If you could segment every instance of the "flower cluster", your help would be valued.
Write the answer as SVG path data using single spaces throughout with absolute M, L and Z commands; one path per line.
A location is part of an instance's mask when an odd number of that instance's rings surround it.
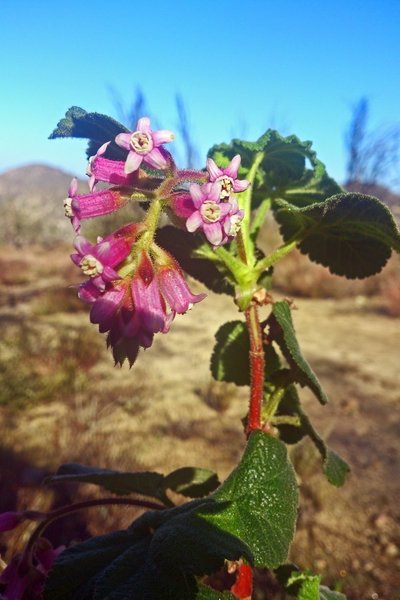
M 107 343 L 112 349 L 116 363 L 122 364 L 126 357 L 132 366 L 140 347 L 147 348 L 151 346 L 155 332 L 167 332 L 176 314 L 183 314 L 194 304 L 202 300 L 206 295 L 191 293 L 176 259 L 154 242 L 160 211 L 170 209 L 181 221 L 181 225 L 190 232 L 201 231 L 214 248 L 230 241 L 237 235 L 243 215 L 233 194 L 247 189 L 249 182 L 237 178 L 241 156 L 235 156 L 227 168 L 220 169 L 211 158 L 207 162 L 207 171 L 178 171 L 172 158 L 162 145 L 173 140 L 174 136 L 170 130 L 152 131 L 149 118 L 140 118 L 134 132 L 119 133 L 115 138 L 104 143 L 89 161 L 87 171 L 90 193 L 78 194 L 77 179 L 73 180 L 64 203 L 65 213 L 71 221 L 76 237 L 74 244 L 76 251 L 70 257 L 87 278 L 79 287 L 78 297 L 92 305 L 90 316 L 92 323 L 98 324 L 100 332 L 107 333 Z M 132 199 L 146 200 L 151 203 L 147 215 L 141 223 L 131 223 L 94 243 L 86 239 L 80 231 L 83 220 L 113 213 Z M 200 183 L 192 183 L 188 189 L 185 185 L 194 180 Z M 115 147 L 119 159 L 115 159 Z M 125 161 L 119 158 L 125 154 Z

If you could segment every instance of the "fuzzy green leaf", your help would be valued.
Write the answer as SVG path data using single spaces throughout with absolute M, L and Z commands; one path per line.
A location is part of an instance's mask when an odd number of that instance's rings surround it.
M 341 193 L 328 198 L 325 202 L 299 208 L 286 201 L 280 200 L 275 201 L 275 216 L 279 224 L 285 241 L 296 239 L 299 243 L 299 249 L 313 261 L 328 267 L 332 273 L 350 278 L 364 278 L 377 273 L 384 267 L 393 250 L 400 252 L 400 233 L 389 209 L 377 199 L 371 196 L 355 193 Z
M 337 194 L 343 191 L 341 187 L 327 174 L 325 166 L 320 160 L 316 159 L 312 161 L 313 169 L 308 169 L 299 181 L 283 190 L 280 190 L 275 196 L 288 201 L 292 205 L 299 207 L 307 206 L 317 202 L 323 202 L 332 195 Z
M 58 557 L 48 577 L 44 596 L 45 600 L 121 600 L 134 596 L 136 600 L 195 600 L 198 588 L 196 577 L 211 574 L 222 566 L 225 560 L 237 560 L 242 557 L 252 563 L 253 557 L 248 547 L 242 541 L 205 520 L 203 515 L 211 515 L 225 509 L 227 503 L 210 500 L 195 501 L 173 509 L 147 513 L 135 521 L 129 529 L 98 537 L 69 548 Z
M 75 464 L 60 465 L 56 475 L 45 479 L 46 484 L 57 484 L 67 482 L 90 483 L 97 485 L 118 495 L 126 495 L 135 493 L 159 499 L 167 504 L 171 504 L 166 494 L 166 490 L 170 489 L 187 497 L 195 498 L 207 495 L 217 487 L 219 483 L 217 475 L 210 470 L 193 467 L 185 467 L 172 472 L 166 476 L 156 472 L 122 472 L 106 469 Z
M 220 484 L 217 476 L 214 472 L 207 469 L 188 467 L 183 467 L 172 472 L 164 478 L 164 488 L 172 490 L 186 497 L 194 498 L 198 498 L 206 496 L 215 490 Z
M 228 271 L 218 260 L 209 245 L 205 244 L 200 236 L 181 230 L 169 225 L 157 230 L 156 238 L 156 242 L 162 247 L 171 253 L 178 261 L 184 271 L 194 278 L 201 282 L 214 292 L 228 294 L 234 296 L 235 292 L 233 282 Z M 205 252 L 211 253 L 210 257 L 203 257 L 198 255 L 201 251 L 203 247 Z
M 285 560 L 293 537 L 297 513 L 298 497 L 297 485 L 292 465 L 288 461 L 286 447 L 281 441 L 261 431 L 253 431 L 250 436 L 243 456 L 239 464 L 222 485 L 211 497 L 217 500 L 231 502 L 226 508 L 215 514 L 206 516 L 207 521 L 241 539 L 249 546 L 254 555 L 256 566 L 276 567 Z
M 307 571 L 303 572 L 297 569 L 289 574 L 287 568 L 291 565 L 285 565 L 278 570 L 277 575 L 279 580 L 286 589 L 291 595 L 296 595 L 297 600 L 346 600 L 346 597 L 341 593 L 332 591 L 325 586 L 320 586 L 321 576 L 315 575 Z
M 118 160 L 125 160 L 127 155 L 127 151 L 115 144 L 114 140 L 117 135 L 122 132 L 128 132 L 127 128 L 112 118 L 102 114 L 96 113 L 89 113 L 83 109 L 78 107 L 71 107 L 66 113 L 65 117 L 61 119 L 52 133 L 50 134 L 49 139 L 63 138 L 67 137 L 88 139 L 89 143 L 86 154 L 88 158 L 96 154 L 97 150 L 106 142 L 111 141 L 104 155 L 107 158 Z
M 289 364 L 294 380 L 302 386 L 308 386 L 314 393 L 322 405 L 327 403 L 328 399 L 311 367 L 302 354 L 297 339 L 291 315 L 290 307 L 285 300 L 274 303 L 271 315 L 268 320 L 269 330 L 269 337 L 276 341 Z

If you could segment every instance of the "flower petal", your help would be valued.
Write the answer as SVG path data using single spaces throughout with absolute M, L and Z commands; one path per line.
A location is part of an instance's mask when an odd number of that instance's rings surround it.
M 204 199 L 205 199 L 205 195 L 200 185 L 198 184 L 192 184 L 189 188 L 190 195 L 196 208 L 200 208 L 201 204 L 202 204 Z
M 200 212 L 197 210 L 187 219 L 186 223 L 186 227 L 189 232 L 193 232 L 197 230 L 203 222 Z
M 83 236 L 79 235 L 75 237 L 74 246 L 78 252 L 79 253 L 83 256 L 92 253 L 94 250 L 94 246 L 87 240 Z
M 126 149 L 126 150 L 130 150 L 131 149 L 130 142 L 132 134 L 130 133 L 121 133 L 117 135 L 115 139 L 115 143 L 119 146 Z
M 241 156 L 238 154 L 233 157 L 233 158 L 227 168 L 223 169 L 223 172 L 227 175 L 233 179 L 236 179 L 237 177 L 238 170 L 240 166 L 241 162 Z
M 217 166 L 213 159 L 209 158 L 208 158 L 206 163 L 206 167 L 210 177 L 210 181 L 214 182 L 215 180 L 223 174 L 222 170 Z
M 208 200 L 218 203 L 220 202 L 221 188 L 221 183 L 219 182 L 215 182 L 211 184 L 208 194 Z
M 130 151 L 127 157 L 125 164 L 124 170 L 125 174 L 128 174 L 133 172 L 137 170 L 142 162 L 144 157 L 138 154 L 133 151 Z
M 153 148 L 149 153 L 143 156 L 144 162 L 157 169 L 164 169 L 168 167 L 168 162 L 158 148 Z
M 154 145 L 154 146 L 158 146 L 165 143 L 171 142 L 175 137 L 175 135 L 169 130 L 158 130 L 158 131 L 151 133 L 152 137 Z
M 221 245 L 223 239 L 223 235 L 221 225 L 218 221 L 217 223 L 204 224 L 203 228 L 205 236 L 212 245 L 215 246 Z
M 136 130 L 137 131 L 145 133 L 151 133 L 150 122 L 150 121 L 149 117 L 143 117 L 139 119 L 137 123 Z
M 245 190 L 251 185 L 249 181 L 245 179 L 243 180 L 239 180 L 235 179 L 233 185 L 233 191 L 237 193 L 241 192 Z

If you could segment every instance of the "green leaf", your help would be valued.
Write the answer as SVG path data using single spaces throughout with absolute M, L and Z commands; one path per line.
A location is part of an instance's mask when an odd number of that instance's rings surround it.
M 296 135 L 282 136 L 275 130 L 269 129 L 255 142 L 248 142 L 237 139 L 232 140 L 230 144 L 221 144 L 213 146 L 208 153 L 220 167 L 226 167 L 228 163 L 236 154 L 240 154 L 242 159 L 239 177 L 244 178 L 250 169 L 257 154 L 263 153 L 263 158 L 258 169 L 252 192 L 253 209 L 267 198 L 286 198 L 294 204 L 301 206 L 323 200 L 333 194 L 342 191 L 339 185 L 327 175 L 324 165 L 317 159 L 309 141 L 301 141 Z M 308 168 L 308 161 L 311 168 Z
M 346 477 L 350 469 L 349 465 L 336 453 L 327 446 L 325 442 L 313 426 L 309 418 L 299 406 L 297 412 L 301 420 L 301 425 L 303 430 L 312 440 L 322 456 L 324 463 L 323 470 L 329 482 L 333 485 L 339 487 L 344 485 Z
M 156 472 L 123 472 L 75 464 L 66 464 L 59 467 L 56 475 L 46 479 L 45 484 L 57 484 L 67 482 L 90 483 L 97 485 L 118 495 L 125 495 L 136 493 L 158 499 L 171 506 L 171 502 L 166 495 L 166 490 L 170 489 L 187 497 L 197 498 L 207 495 L 218 487 L 219 483 L 217 475 L 210 470 L 193 467 L 185 467 L 172 472 L 166 476 Z
M 228 271 L 218 260 L 209 245 L 205 244 L 200 236 L 195 235 L 186 231 L 180 230 L 173 226 L 167 225 L 157 231 L 156 238 L 156 242 L 162 247 L 171 253 L 178 261 L 183 270 L 191 276 L 206 285 L 208 288 L 217 293 L 223 293 L 235 296 L 234 284 Z M 202 250 L 206 255 L 200 256 Z
M 129 529 L 98 537 L 69 548 L 58 557 L 48 577 L 44 596 L 46 600 L 123 600 L 134 595 L 136 600 L 195 600 L 198 588 L 196 577 L 211 574 L 222 566 L 225 560 L 238 560 L 243 557 L 252 564 L 253 558 L 248 547 L 239 539 L 206 521 L 203 515 L 212 515 L 226 508 L 226 502 L 217 502 L 213 500 L 194 501 L 173 509 L 147 513 L 135 521 Z
M 237 600 L 237 596 L 234 595 L 229 592 L 223 592 L 212 589 L 204 584 L 200 584 L 196 598 L 196 600 Z
M 211 373 L 215 380 L 219 381 L 232 382 L 238 385 L 250 385 L 249 354 L 250 346 L 248 333 L 246 323 L 238 320 L 225 323 L 219 329 L 215 336 L 216 342 L 211 359 Z
M 333 591 L 328 588 L 325 586 L 320 586 L 319 593 L 319 599 L 322 600 L 346 600 L 346 596 L 343 594 L 339 592 Z
M 290 307 L 286 301 L 279 301 L 273 304 L 272 312 L 267 322 L 269 326 L 269 338 L 277 342 L 292 371 L 294 380 L 302 386 L 308 386 L 314 393 L 322 405 L 327 403 L 328 399 L 311 367 L 302 354 L 297 339 L 291 315 Z
M 318 202 L 323 202 L 331 196 L 343 192 L 342 188 L 327 174 L 325 166 L 320 160 L 316 159 L 312 160 L 313 168 L 306 171 L 301 179 L 288 187 L 284 190 L 280 190 L 278 197 L 287 201 L 291 204 L 298 207 L 306 206 Z
M 114 139 L 120 133 L 129 131 L 126 127 L 110 117 L 97 113 L 89 113 L 83 109 L 78 107 L 72 107 L 68 109 L 64 118 L 60 120 L 53 132 L 50 134 L 49 139 L 63 138 L 67 137 L 89 139 L 89 143 L 86 154 L 88 158 L 96 154 L 97 150 L 106 142 L 111 141 L 104 155 L 107 158 L 118 160 L 125 160 L 127 155 L 127 151 L 115 144 Z
M 296 480 L 292 466 L 288 460 L 286 448 L 282 442 L 261 431 L 253 431 L 250 436 L 243 456 L 239 464 L 222 485 L 211 497 L 220 501 L 230 501 L 229 506 L 215 514 L 206 516 L 207 521 L 241 539 L 249 546 L 254 556 L 256 566 L 276 567 L 285 560 L 293 537 L 297 513 L 298 495 Z
M 279 224 L 285 241 L 296 239 L 299 243 L 299 249 L 313 261 L 328 267 L 332 273 L 350 278 L 364 278 L 377 273 L 384 267 L 393 250 L 400 252 L 400 233 L 389 209 L 377 199 L 371 196 L 355 193 L 341 193 L 328 198 L 325 202 L 299 208 L 283 200 L 276 200 L 275 205 L 275 216 Z
M 299 416 L 300 401 L 296 387 L 293 385 L 289 385 L 285 390 L 283 397 L 280 402 L 276 415 L 278 416 Z M 296 426 L 288 424 L 274 424 L 278 429 L 280 439 L 287 444 L 294 444 L 300 441 L 307 433 L 301 425 L 301 418 L 300 421 L 300 426 Z
M 207 469 L 188 467 L 183 467 L 172 472 L 164 478 L 164 488 L 172 490 L 186 497 L 194 498 L 198 498 L 206 496 L 215 490 L 220 484 L 217 476 L 214 472 Z
M 284 587 L 290 595 L 296 595 L 297 600 L 346 600 L 345 596 L 338 592 L 334 592 L 325 586 L 320 585 L 321 576 L 312 574 L 308 571 L 301 572 L 295 565 L 283 565 L 276 570 L 276 575 L 278 580 Z

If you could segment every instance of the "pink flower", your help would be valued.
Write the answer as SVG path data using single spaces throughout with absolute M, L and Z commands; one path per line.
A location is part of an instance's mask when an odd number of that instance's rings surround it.
M 168 315 L 166 303 L 160 292 L 152 263 L 147 253 L 142 250 L 134 276 L 125 277 L 121 282 L 110 287 L 101 295 L 94 300 L 90 316 L 91 322 L 99 325 L 99 331 L 103 333 L 108 331 L 107 344 L 112 347 L 115 361 L 121 364 L 126 357 L 132 365 L 136 358 L 140 347 L 147 348 L 152 345 L 154 334 L 158 332 L 166 333 L 173 317 L 172 313 Z
M 232 209 L 232 204 L 228 202 L 220 202 L 221 186 L 219 182 L 205 184 L 201 186 L 197 184 L 190 185 L 190 195 L 195 209 L 186 221 L 186 227 L 189 232 L 193 232 L 199 229 L 202 229 L 207 239 L 214 247 L 222 245 L 228 241 L 225 231 L 224 225 L 229 213 Z
M 190 290 L 176 261 L 169 256 L 171 263 L 167 266 L 163 266 L 157 270 L 157 277 L 160 290 L 165 299 L 174 313 L 183 314 L 192 308 L 193 304 L 198 303 L 206 297 L 205 293 L 194 295 Z
M 93 285 L 103 292 L 107 283 L 121 278 L 114 268 L 121 263 L 128 256 L 132 246 L 125 239 L 116 237 L 111 235 L 94 245 L 87 241 L 84 237 L 79 235 L 76 238 L 74 243 L 77 253 L 72 254 L 71 258 L 76 265 L 80 267 L 85 275 L 89 276 Z
M 232 192 L 237 193 L 244 191 L 250 186 L 250 182 L 246 180 L 241 180 L 237 179 L 237 176 L 241 161 L 240 154 L 233 157 L 227 168 L 222 169 L 217 166 L 213 159 L 209 158 L 207 160 L 207 170 L 209 174 L 210 182 L 219 182 L 221 185 L 221 192 L 220 196 L 222 200 L 228 199 Z
M 142 117 L 137 124 L 136 131 L 129 133 L 121 133 L 116 136 L 115 141 L 121 147 L 129 151 L 125 164 L 125 174 L 131 173 L 137 170 L 143 161 L 155 169 L 165 169 L 169 166 L 165 155 L 159 147 L 163 144 L 174 140 L 174 134 L 168 130 L 161 130 L 153 132 L 150 127 L 150 119 L 147 117 Z
M 116 185 L 125 186 L 133 185 L 137 182 L 138 176 L 137 172 L 126 174 L 125 171 L 125 161 L 109 160 L 102 155 L 105 153 L 110 142 L 107 142 L 100 147 L 95 156 L 92 156 L 89 160 L 87 171 L 87 175 L 90 176 L 89 185 L 90 190 L 93 191 L 96 184 L 100 181 Z
M 38 600 L 42 598 L 46 576 L 58 555 L 66 548 L 63 546 L 53 549 L 50 543 L 43 538 L 40 538 L 33 553 L 31 564 L 27 563 L 21 555 L 16 555 L 0 575 L 0 588 L 3 587 L 1 598 L 3 600 L 20 600 L 28 598 L 32 600 Z
M 0 514 L 0 532 L 4 532 L 7 531 L 12 530 L 18 526 L 24 519 L 24 515 L 22 513 L 14 512 L 6 512 Z
M 228 241 L 232 241 L 236 236 L 240 230 L 241 222 L 244 216 L 244 211 L 239 208 L 235 198 L 231 196 L 230 200 L 231 208 L 224 222 L 223 228 L 226 235 L 228 239 Z
M 75 232 L 79 233 L 81 220 L 95 217 L 113 213 L 127 203 L 130 197 L 129 190 L 122 188 L 112 188 L 83 195 L 77 195 L 77 181 L 75 177 L 71 183 L 68 192 L 68 197 L 64 201 L 65 215 L 70 218 Z

